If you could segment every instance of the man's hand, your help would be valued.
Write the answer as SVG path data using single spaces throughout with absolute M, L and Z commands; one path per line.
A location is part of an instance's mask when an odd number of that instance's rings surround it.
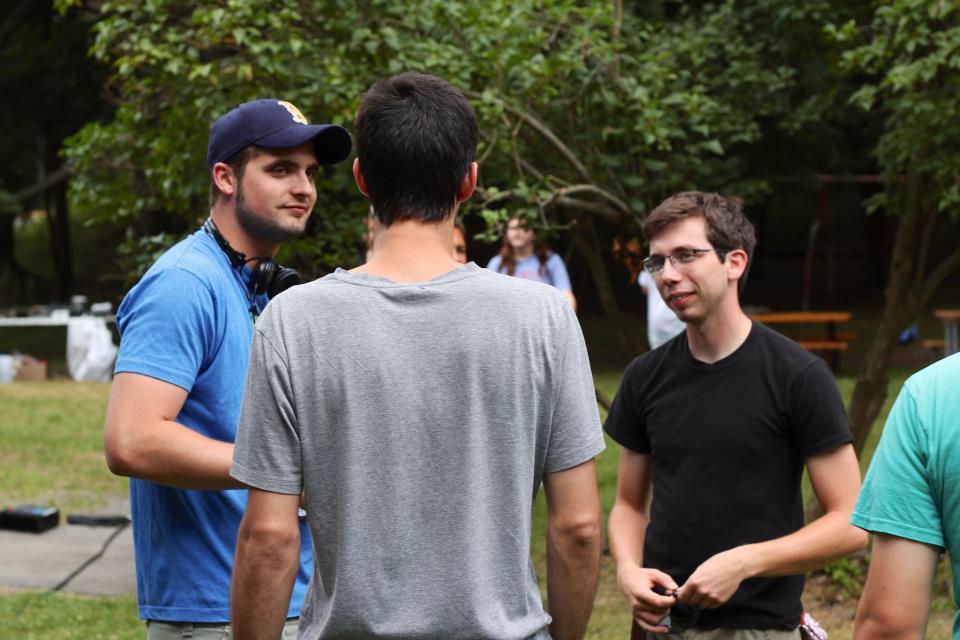
M 624 566 L 618 570 L 618 584 L 631 610 L 632 615 L 642 629 L 655 633 L 667 633 L 669 628 L 660 624 L 669 613 L 670 609 L 676 601 L 676 597 L 672 595 L 661 595 L 654 591 L 654 587 L 660 587 L 664 592 L 672 594 L 677 588 L 676 582 L 667 574 L 661 571 L 637 566 Z
M 738 589 L 742 581 L 751 575 L 748 562 L 748 555 L 744 547 L 736 547 L 717 554 L 709 558 L 698 567 L 680 589 L 677 597 L 679 602 L 700 608 L 717 608 L 726 603 Z

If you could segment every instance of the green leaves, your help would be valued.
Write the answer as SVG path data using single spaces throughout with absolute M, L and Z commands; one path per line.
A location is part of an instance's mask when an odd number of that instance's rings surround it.
M 671 192 L 684 188 L 722 189 L 748 196 L 764 192 L 764 179 L 752 176 L 750 152 L 778 127 L 792 134 L 815 122 L 826 107 L 801 86 L 816 74 L 798 68 L 793 54 L 800 37 L 826 39 L 820 24 L 831 6 L 823 0 L 800 3 L 719 1 L 697 9 L 683 3 L 626 10 L 617 18 L 610 3 L 563 0 L 491 0 L 481 3 L 444 0 L 398 3 L 387 0 L 308 2 L 304 0 L 233 0 L 194 6 L 175 0 L 119 0 L 104 5 L 92 52 L 113 66 L 110 88 L 120 103 L 114 122 L 90 125 L 70 142 L 68 156 L 75 171 L 74 206 L 90 219 L 113 222 L 146 220 L 160 212 L 188 223 L 204 214 L 207 179 L 204 158 L 208 128 L 216 117 L 244 100 L 272 95 L 294 101 L 312 120 L 350 124 L 361 94 L 377 78 L 409 69 L 444 76 L 469 94 L 477 111 L 481 133 L 483 193 L 498 195 L 486 205 L 479 197 L 465 206 L 496 228 L 510 212 L 525 211 L 545 227 L 562 226 L 583 215 L 621 216 L 612 202 L 626 203 L 633 221 Z M 335 166 L 321 186 L 317 214 L 345 222 L 320 225 L 312 241 L 324 254 L 310 256 L 329 268 L 360 243 L 363 201 L 357 197 L 349 170 Z M 574 197 L 560 197 L 569 185 L 590 185 Z M 844 26 L 829 33 L 849 35 L 853 27 Z
M 878 163 L 888 178 L 887 197 L 872 203 L 871 207 L 886 206 L 897 212 L 904 203 L 905 194 L 899 177 L 906 174 L 919 175 L 926 186 L 921 196 L 923 208 L 947 212 L 956 211 L 957 195 L 956 183 L 960 170 L 960 107 L 956 99 L 960 86 L 960 8 L 953 2 L 931 2 L 919 0 L 900 0 L 877 7 L 869 23 L 859 27 L 848 23 L 831 31 L 854 45 L 843 55 L 842 64 L 847 71 L 865 76 L 865 80 L 849 101 L 863 110 L 879 110 L 884 116 L 885 127 L 876 147 Z

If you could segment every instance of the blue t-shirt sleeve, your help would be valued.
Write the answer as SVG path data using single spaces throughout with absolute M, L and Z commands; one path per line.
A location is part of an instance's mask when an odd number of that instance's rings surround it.
M 209 288 L 192 274 L 182 269 L 170 268 L 149 274 L 128 293 L 118 310 L 117 323 L 121 338 L 115 373 L 128 372 L 146 375 L 175 385 L 190 391 L 213 346 L 215 301 Z
M 501 255 L 494 255 L 487 264 L 486 269 L 494 271 L 499 272 L 500 267 L 501 263 Z
M 850 520 L 852 524 L 871 532 L 888 534 L 941 547 L 945 546 L 941 516 L 935 501 L 928 474 L 929 462 L 928 436 L 916 400 L 909 387 L 905 386 L 899 395 L 890 413 Z
M 550 285 L 562 290 L 572 291 L 570 280 L 564 262 L 557 253 L 552 253 L 547 260 L 545 267 L 548 272 Z

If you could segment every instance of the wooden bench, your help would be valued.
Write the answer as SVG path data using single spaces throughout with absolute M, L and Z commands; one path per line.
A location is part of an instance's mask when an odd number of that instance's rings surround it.
M 845 351 L 847 348 L 849 343 L 847 341 L 839 340 L 834 341 L 826 340 L 798 340 L 797 343 L 810 351 Z
M 791 331 L 790 336 L 798 342 L 810 341 L 815 342 L 828 340 L 827 335 L 827 331 L 822 330 L 805 330 Z M 850 331 L 836 331 L 833 340 L 848 343 L 853 342 L 857 337 L 857 333 Z
M 935 359 L 939 359 L 943 357 L 945 352 L 945 340 L 941 339 L 924 339 L 921 344 L 926 350 L 930 351 L 934 358 Z
M 808 350 L 822 353 L 832 370 L 836 372 L 839 366 L 839 354 L 847 350 L 849 344 L 855 337 L 854 332 L 837 332 L 837 324 L 848 322 L 853 317 L 850 311 L 791 311 L 789 312 L 772 312 L 753 314 L 752 319 L 767 325 L 803 325 L 820 324 L 825 325 L 823 330 L 813 331 L 802 329 L 796 332 L 784 333 Z
M 960 310 L 954 309 L 938 309 L 934 311 L 934 316 L 943 322 L 944 328 L 944 344 L 942 354 L 947 356 L 960 351 L 960 317 Z

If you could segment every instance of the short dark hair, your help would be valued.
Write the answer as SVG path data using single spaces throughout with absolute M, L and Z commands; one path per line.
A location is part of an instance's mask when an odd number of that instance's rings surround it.
M 362 97 L 355 121 L 356 144 L 360 169 L 379 222 L 388 227 L 394 222 L 415 219 L 427 222 L 439 222 L 451 212 L 463 179 L 476 155 L 478 132 L 474 111 L 462 93 L 446 81 L 430 75 L 409 72 L 376 82 Z
M 705 221 L 707 238 L 713 248 L 723 252 L 728 252 L 735 249 L 741 249 L 747 254 L 748 260 L 746 269 L 738 282 L 738 290 L 742 292 L 752 261 L 756 244 L 756 237 L 754 228 L 743 212 L 741 199 L 734 197 L 729 197 L 718 194 L 694 191 L 676 193 L 660 204 L 646 217 L 643 227 L 644 234 L 648 241 L 668 226 L 690 217 L 702 217 Z
M 224 161 L 231 169 L 239 182 L 243 177 L 247 163 L 260 152 L 259 148 L 251 144 L 237 152 Z M 222 194 L 210 175 L 211 179 L 209 197 L 209 206 L 213 207 L 217 200 Z

